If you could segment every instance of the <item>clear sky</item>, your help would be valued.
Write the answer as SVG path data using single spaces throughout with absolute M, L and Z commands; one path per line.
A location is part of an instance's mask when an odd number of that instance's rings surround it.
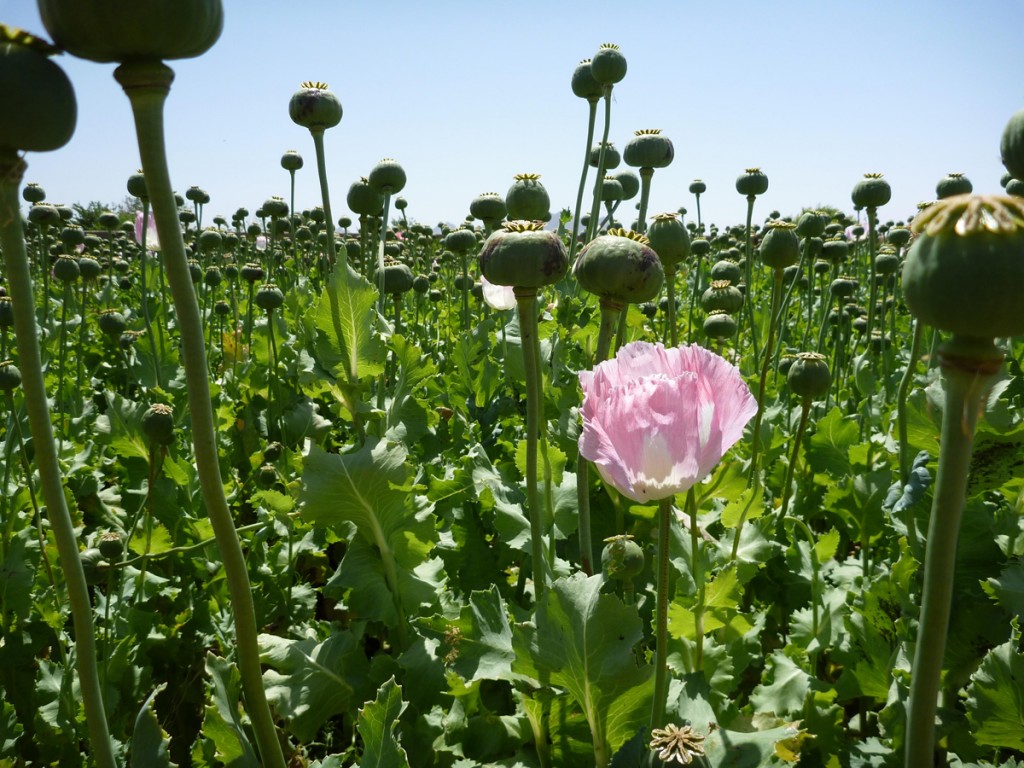
M 967 173 L 977 192 L 1000 192 L 999 138 L 1009 116 L 1024 105 L 1020 39 L 1024 16 L 1022 0 L 741 0 L 592 2 L 459 0 L 370 2 L 226 0 L 224 33 L 217 44 L 201 58 L 170 63 L 178 74 L 166 108 L 172 181 L 180 193 L 197 184 L 211 195 L 205 220 L 243 206 L 253 210 L 273 194 L 288 198 L 288 176 L 279 163 L 282 152 L 295 148 L 306 161 L 297 176 L 296 208 L 320 203 L 312 139 L 287 116 L 288 101 L 302 80 L 326 81 L 346 111 L 341 123 L 325 135 L 334 218 L 346 214 L 347 187 L 385 157 L 397 159 L 407 172 L 407 215 L 423 223 L 461 222 L 474 195 L 491 190 L 504 194 L 517 172 L 540 173 L 556 210 L 573 207 L 584 156 L 588 105 L 569 88 L 573 68 L 605 42 L 618 43 L 628 62 L 628 74 L 614 89 L 610 139 L 621 149 L 637 129 L 658 128 L 675 143 L 675 161 L 654 175 L 650 213 L 695 207 L 687 186 L 698 177 L 708 185 L 701 204 L 704 222 L 743 223 L 746 202 L 735 192 L 734 180 L 746 167 L 760 166 L 771 183 L 754 212 L 759 221 L 773 208 L 789 215 L 820 204 L 851 210 L 850 190 L 865 172 L 883 172 L 893 188 L 892 202 L 879 212 L 883 221 L 911 216 L 918 201 L 933 199 L 936 181 L 950 171 Z M 63 56 L 58 57 L 77 90 L 79 117 L 75 137 L 59 152 L 29 155 L 26 180 L 43 184 L 50 202 L 119 202 L 139 161 L 128 101 L 112 77 L 113 67 Z M 0 0 L 0 21 L 46 36 L 32 0 Z

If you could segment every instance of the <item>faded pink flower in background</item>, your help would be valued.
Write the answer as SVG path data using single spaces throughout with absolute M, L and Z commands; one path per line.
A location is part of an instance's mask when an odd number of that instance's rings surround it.
M 488 281 L 485 277 L 481 276 L 480 279 L 482 287 L 483 299 L 491 308 L 501 311 L 508 310 L 516 307 L 516 301 L 513 287 L 496 285 Z
M 744 427 L 757 411 L 757 403 L 737 369 L 720 356 L 696 345 L 671 348 L 640 341 L 623 346 L 614 358 L 579 374 L 584 394 L 582 409 L 583 431 L 578 442 L 581 455 L 595 464 L 603 480 L 627 497 L 641 503 L 664 499 L 686 490 L 705 478 L 743 434 Z
M 159 238 L 156 227 L 155 219 L 150 212 L 146 231 L 145 246 L 148 251 L 160 251 L 161 249 Z M 144 215 L 142 211 L 137 211 L 135 223 L 135 237 L 136 241 L 139 245 L 143 245 L 143 227 Z

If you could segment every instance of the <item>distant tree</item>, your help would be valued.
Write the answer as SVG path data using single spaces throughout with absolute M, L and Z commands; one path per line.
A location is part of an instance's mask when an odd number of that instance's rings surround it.
M 101 229 L 99 222 L 99 216 L 108 210 L 116 214 L 121 221 L 129 220 L 134 221 L 136 212 L 142 209 L 141 202 L 136 198 L 126 194 L 120 203 L 108 204 L 101 201 L 91 201 L 85 204 L 76 203 L 71 206 L 75 214 L 75 222 L 85 230 L 90 231 Z

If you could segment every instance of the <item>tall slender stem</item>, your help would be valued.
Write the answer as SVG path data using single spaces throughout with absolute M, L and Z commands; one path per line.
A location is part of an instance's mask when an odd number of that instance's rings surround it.
M 923 326 L 915 317 L 912 342 L 906 369 L 898 387 L 897 402 L 897 413 L 901 483 L 905 485 L 909 480 L 911 461 L 909 453 L 908 426 L 906 399 L 915 371 L 920 352 Z
M 668 689 L 667 660 L 668 634 L 667 628 L 668 616 L 670 565 L 669 546 L 671 529 L 672 505 L 672 496 L 659 501 L 658 520 L 657 586 L 655 638 L 655 672 L 654 691 L 650 729 L 661 727 L 665 717 Z
M 704 626 L 703 617 L 705 597 L 705 587 L 700 558 L 700 533 L 697 518 L 697 507 L 694 488 L 691 486 L 687 493 L 686 505 L 690 520 L 691 566 L 691 572 L 697 592 L 697 601 L 694 608 L 695 628 L 695 649 L 693 670 L 698 672 L 702 671 L 703 661 L 703 644 Z
M 905 766 L 932 766 L 934 761 L 935 718 L 953 591 L 958 534 L 964 505 L 975 430 L 983 398 L 988 384 L 1000 368 L 1002 356 L 990 339 L 971 339 L 954 336 L 951 342 L 943 346 L 940 359 L 946 386 L 939 459 L 926 544 L 922 595 L 908 706 Z
M 578 188 L 577 197 L 573 220 L 572 238 L 570 243 L 569 258 L 569 265 L 575 264 L 575 255 L 578 248 L 578 231 L 583 199 L 590 162 L 590 155 L 596 121 L 598 98 L 588 99 L 588 110 L 589 114 L 586 149 L 583 167 Z
M 599 157 L 594 189 L 592 208 L 586 236 L 588 242 L 596 236 L 599 220 L 602 187 L 606 168 L 605 164 L 606 148 L 608 142 L 610 127 L 611 101 L 612 84 L 603 86 L 605 106 L 603 133 L 599 151 Z
M 314 142 L 317 161 L 318 176 L 321 190 L 322 206 L 324 210 L 324 224 L 326 232 L 326 245 L 329 262 L 332 266 L 337 259 L 334 237 L 334 222 L 331 208 L 326 169 L 325 154 L 323 140 L 324 128 L 309 128 Z M 343 262 L 347 262 L 347 250 L 342 249 L 341 258 Z M 361 238 L 365 227 L 361 224 L 360 232 Z
M 204 337 L 197 299 L 192 285 L 167 164 L 164 133 L 163 108 L 173 77 L 173 71 L 161 63 L 132 62 L 123 64 L 115 70 L 115 77 L 124 89 L 131 103 L 136 126 L 141 159 L 164 256 L 164 264 L 174 303 L 180 333 L 196 463 L 202 495 L 218 544 L 224 567 L 235 623 L 236 652 L 245 700 L 263 763 L 274 768 L 285 768 L 285 762 L 263 686 L 257 638 L 258 634 L 252 592 L 243 554 L 224 492 L 208 378 Z
M 101 768 L 113 768 L 117 765 L 106 719 L 99 677 L 92 609 L 73 524 L 67 505 L 51 424 L 35 318 L 33 290 L 29 264 L 23 237 L 18 191 L 27 164 L 14 153 L 5 151 L 0 156 L 0 244 L 5 264 L 8 289 L 11 295 L 16 339 L 24 396 L 47 513 L 57 546 L 62 571 L 66 582 L 75 633 L 75 661 L 92 749 L 92 757 Z

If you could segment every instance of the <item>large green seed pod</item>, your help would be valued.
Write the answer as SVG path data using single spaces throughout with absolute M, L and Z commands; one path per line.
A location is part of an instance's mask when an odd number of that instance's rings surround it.
M 802 352 L 797 354 L 787 373 L 787 382 L 791 390 L 800 397 L 813 399 L 822 397 L 828 392 L 831 382 L 831 374 L 825 356 L 815 352 Z
M 969 179 L 963 174 L 954 172 L 948 174 L 939 181 L 936 186 L 936 195 L 937 199 L 942 199 L 963 194 L 970 194 L 973 190 L 973 185 Z
M 628 169 L 622 169 L 610 175 L 621 184 L 623 191 L 623 195 L 622 200 L 631 200 L 639 193 L 641 185 L 640 178 L 632 171 Z
M 167 446 L 174 442 L 174 418 L 172 406 L 160 403 L 155 403 L 149 407 L 143 415 L 141 422 L 142 430 L 152 444 L 159 446 Z
M 738 328 L 738 324 L 734 317 L 726 311 L 722 309 L 713 310 L 708 314 L 703 323 L 703 331 L 708 338 L 717 339 L 731 338 L 736 335 Z
M 625 58 L 618 46 L 610 43 L 606 43 L 601 45 L 598 51 L 591 60 L 590 67 L 593 78 L 603 86 L 608 86 L 619 82 L 624 78 L 627 71 L 627 63 Z
M 608 175 L 603 178 L 601 188 L 601 193 L 600 198 L 602 202 L 609 203 L 614 203 L 622 200 L 623 194 L 622 184 L 612 176 Z
M 634 541 L 632 536 L 626 535 L 618 535 L 604 540 L 606 545 L 602 552 L 602 573 L 610 578 L 623 581 L 629 580 L 642 573 L 645 563 L 645 557 L 642 547 Z
M 898 225 L 889 230 L 886 234 L 886 241 L 896 248 L 901 248 L 906 246 L 910 241 L 912 234 L 910 230 L 904 226 Z
M 0 25 L 0 102 L 5 106 L 0 112 L 0 151 L 28 151 L 39 152 L 56 150 L 68 142 L 73 134 L 77 117 L 77 105 L 71 84 L 61 68 L 49 59 L 49 55 L 57 50 L 23 31 Z
M 737 178 L 735 186 L 738 193 L 747 197 L 757 196 L 765 193 L 768 188 L 768 177 L 757 167 L 748 168 Z
M 1024 110 L 1020 110 L 1011 116 L 1002 134 L 1000 148 L 1003 165 L 1014 178 L 1024 179 Z
M 823 243 L 822 250 L 822 257 L 832 263 L 837 264 L 846 260 L 849 253 L 849 244 L 844 238 L 839 236 L 826 239 Z
M 637 168 L 663 168 L 668 166 L 674 158 L 674 147 L 670 139 L 662 135 L 660 129 L 642 129 L 635 132 L 633 137 L 625 146 L 623 157 L 627 165 Z
M 664 281 L 664 270 L 658 256 L 650 246 L 647 238 L 634 232 L 615 229 L 591 241 L 581 250 L 573 267 L 573 273 L 583 288 L 601 298 L 624 303 L 638 303 L 651 300 L 658 296 Z
M 343 116 L 342 106 L 337 96 L 329 90 L 328 84 L 317 81 L 307 81 L 300 84 L 300 89 L 291 96 L 289 104 L 289 115 L 294 123 L 312 130 L 322 130 L 336 126 Z
M 538 288 L 555 283 L 564 275 L 568 267 L 568 255 L 564 245 L 556 233 L 545 229 L 539 222 L 513 221 L 506 223 L 487 238 L 479 254 L 480 273 L 490 282 L 499 285 L 523 288 Z
M 646 232 L 651 248 L 656 252 L 663 266 L 667 268 L 674 268 L 690 255 L 691 244 L 688 231 L 675 213 L 661 213 L 655 215 Z
M 858 208 L 878 208 L 888 203 L 891 198 L 891 187 L 880 173 L 867 173 L 854 187 L 851 193 L 852 203 Z
M 701 296 L 701 308 L 706 312 L 717 310 L 723 310 L 731 314 L 736 313 L 743 305 L 744 297 L 741 291 L 728 280 L 713 280 L 710 286 Z
M 780 220 L 768 222 L 768 230 L 760 242 L 759 253 L 761 260 L 765 265 L 774 269 L 785 268 L 797 263 L 799 259 L 799 240 L 796 234 L 796 226 L 792 223 Z
M 33 204 L 41 202 L 45 200 L 46 194 L 44 189 L 37 183 L 32 182 L 25 185 L 22 190 L 22 196 L 25 201 Z
M 592 101 L 596 101 L 602 96 L 602 86 L 594 77 L 591 70 L 591 59 L 585 59 L 578 64 L 573 73 L 571 81 L 572 92 L 578 97 Z
M 881 247 L 875 259 L 875 270 L 877 275 L 888 275 L 896 273 L 900 266 L 900 259 L 896 251 L 892 246 L 887 245 Z
M 406 183 L 406 173 L 400 164 L 392 158 L 385 158 L 375 165 L 368 177 L 369 185 L 382 194 L 396 194 L 402 190 Z
M 0 392 L 9 393 L 21 385 L 22 377 L 19 369 L 9 360 L 0 362 Z
M 289 150 L 283 154 L 280 162 L 283 169 L 290 172 L 296 171 L 302 168 L 304 164 L 303 158 L 301 156 L 296 150 Z
M 280 308 L 284 302 L 284 294 L 278 286 L 272 283 L 266 283 L 259 288 L 255 295 L 255 303 L 261 310 L 270 311 Z
M 514 175 L 514 181 L 505 195 L 505 203 L 509 220 L 540 221 L 546 220 L 549 214 L 550 204 L 550 199 L 546 190 L 539 180 L 540 174 L 524 173 Z
M 378 269 L 374 273 L 374 285 L 383 285 L 383 289 L 386 294 L 393 295 L 405 293 L 413 288 L 415 278 L 410 268 L 406 265 L 393 260 L 385 260 L 383 268 L 383 277 Z
M 355 214 L 361 216 L 378 216 L 383 214 L 383 197 L 380 192 L 373 188 L 366 177 L 362 177 L 351 185 L 348 191 L 346 200 L 348 208 Z
M 695 179 L 689 186 L 689 193 L 697 195 L 702 194 L 706 192 L 706 183 L 699 179 Z
M 590 149 L 589 162 L 590 167 L 597 168 L 599 165 L 601 148 L 604 147 L 605 153 L 605 171 L 608 172 L 617 168 L 622 161 L 622 157 L 619 151 L 612 142 L 602 143 L 597 144 Z
M 989 338 L 1024 335 L 1024 305 L 1020 298 L 1024 285 L 1024 201 L 1010 197 L 964 195 L 939 201 L 919 214 L 913 222 L 913 229 L 919 235 L 909 250 L 904 264 L 902 282 L 907 308 L 923 323 L 960 336 Z
M 504 199 L 496 193 L 490 192 L 479 195 L 472 200 L 469 207 L 470 212 L 473 217 L 482 221 L 489 226 L 494 226 L 506 216 L 507 211 Z
M 820 237 L 824 234 L 826 223 L 825 218 L 816 211 L 807 211 L 800 216 L 796 225 L 796 234 L 801 238 Z
M 38 7 L 43 23 L 57 45 L 75 56 L 100 62 L 157 61 L 197 57 L 207 50 L 219 39 L 223 26 L 223 12 L 221 0 L 76 0 L 38 0 Z
M 472 230 L 461 228 L 452 231 L 446 236 L 444 241 L 445 247 L 454 252 L 459 254 L 468 253 L 478 247 L 478 243 L 476 235 Z
M 741 266 L 735 261 L 731 259 L 722 259 L 711 266 L 710 275 L 712 281 L 728 281 L 736 286 L 743 278 L 743 271 Z

